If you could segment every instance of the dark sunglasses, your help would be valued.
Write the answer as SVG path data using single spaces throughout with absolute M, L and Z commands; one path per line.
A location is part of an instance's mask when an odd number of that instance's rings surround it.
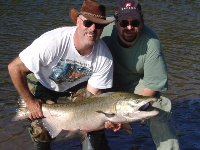
M 98 29 L 102 29 L 106 26 L 103 24 L 101 24 L 95 23 L 89 20 L 83 20 L 79 17 L 83 22 L 83 25 L 86 27 L 90 27 L 94 24 L 95 24 L 95 28 Z
M 127 27 L 129 24 L 133 27 L 138 27 L 139 26 L 141 22 L 137 20 L 130 21 L 130 22 L 126 20 L 121 20 L 123 21 L 118 21 L 120 22 L 120 26 L 123 27 Z

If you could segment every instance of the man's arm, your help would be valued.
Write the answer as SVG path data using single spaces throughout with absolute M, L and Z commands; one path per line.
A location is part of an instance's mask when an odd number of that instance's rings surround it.
M 143 88 L 139 93 L 138 95 L 147 96 L 155 96 L 157 92 L 148 88 Z
M 89 84 L 87 84 L 87 88 L 86 88 L 88 92 L 86 92 L 86 98 L 91 96 L 94 95 L 98 95 L 102 93 L 102 91 L 103 90 L 99 89 L 93 87 Z M 90 93 L 90 94 L 89 95 L 89 93 Z
M 43 115 L 41 105 L 42 101 L 39 99 L 34 98 L 30 91 L 29 90 L 27 81 L 26 76 L 29 71 L 30 73 L 30 71 L 24 64 L 18 56 L 16 59 L 11 62 L 8 66 L 8 70 L 13 83 L 15 87 L 21 96 L 24 100 L 26 104 L 28 109 L 30 112 L 29 117 L 30 119 L 34 119 L 43 117 Z

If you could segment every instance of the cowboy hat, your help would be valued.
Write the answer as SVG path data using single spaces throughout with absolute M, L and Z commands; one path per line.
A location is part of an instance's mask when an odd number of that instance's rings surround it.
M 83 4 L 80 12 L 76 11 L 73 7 L 70 11 L 70 16 L 72 20 L 76 25 L 77 21 L 77 17 L 80 15 L 82 15 L 89 20 L 95 23 L 104 24 L 106 25 L 114 21 L 115 19 L 110 20 L 106 20 L 105 12 L 106 10 L 105 6 L 97 3 L 90 0 L 87 0 L 86 2 L 85 0 Z

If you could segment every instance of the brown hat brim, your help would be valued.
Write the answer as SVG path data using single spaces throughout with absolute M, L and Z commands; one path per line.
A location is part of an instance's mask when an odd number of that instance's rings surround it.
M 114 19 L 110 20 L 106 20 L 92 16 L 93 15 L 82 14 L 80 11 L 80 13 L 73 8 L 70 10 L 70 16 L 72 20 L 76 25 L 77 21 L 77 17 L 80 15 L 82 15 L 89 20 L 95 23 L 104 24 L 106 25 L 116 20 Z

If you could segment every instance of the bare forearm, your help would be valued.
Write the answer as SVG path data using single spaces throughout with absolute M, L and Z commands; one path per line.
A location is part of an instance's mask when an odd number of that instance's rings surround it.
M 16 89 L 20 95 L 25 101 L 26 102 L 31 99 L 33 99 L 33 97 L 29 90 L 28 85 L 26 78 L 26 75 L 22 75 L 20 74 L 19 76 L 19 73 L 15 73 L 15 74 L 10 73 L 10 76 L 14 85 Z
M 8 68 L 10 76 L 15 87 L 19 93 L 25 101 L 26 102 L 28 100 L 33 99 L 33 97 L 29 90 L 26 78 L 26 76 L 29 71 L 26 67 L 21 64 L 19 58 L 16 58 L 14 61 L 9 64 Z
M 90 97 L 91 95 L 91 94 L 95 95 L 99 95 L 103 92 L 101 91 L 103 90 L 99 89 L 93 87 L 89 84 L 87 84 L 87 89 L 88 93 L 87 93 Z
M 157 91 L 152 90 L 147 88 L 143 88 L 139 93 L 139 95 L 146 96 L 155 96 L 157 92 Z

